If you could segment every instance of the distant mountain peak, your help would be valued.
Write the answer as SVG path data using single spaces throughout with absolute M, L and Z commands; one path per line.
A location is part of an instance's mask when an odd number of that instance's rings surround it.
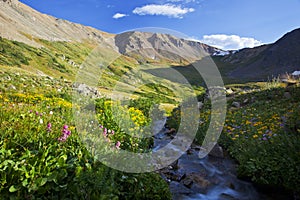
M 161 33 L 141 32 L 130 31 L 130 32 L 121 33 L 115 36 L 115 44 L 121 54 L 132 55 L 137 54 L 143 57 L 143 59 L 158 60 L 163 60 L 167 59 L 180 62 L 180 60 L 184 60 L 188 62 L 192 62 L 202 58 L 206 56 L 212 55 L 218 51 L 219 49 L 209 46 L 199 42 L 187 40 L 182 38 L 178 38 L 172 35 L 168 34 Z
M 254 80 L 265 80 L 269 77 L 275 77 L 281 74 L 290 73 L 300 69 L 300 28 L 294 30 L 287 33 L 273 44 L 263 45 L 258 47 L 252 48 L 243 49 L 236 53 L 231 55 L 225 56 L 223 59 L 224 63 L 231 64 L 234 70 L 229 73 L 229 75 L 235 78 L 244 78 Z

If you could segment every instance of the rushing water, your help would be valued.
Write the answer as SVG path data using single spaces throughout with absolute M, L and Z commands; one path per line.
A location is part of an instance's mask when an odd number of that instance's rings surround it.
M 261 199 L 256 190 L 251 183 L 240 180 L 236 177 L 236 165 L 232 160 L 226 157 L 224 158 L 217 158 L 209 156 L 202 159 L 199 158 L 198 155 L 200 148 L 196 146 L 192 146 L 188 153 L 186 152 L 172 165 L 160 171 L 161 174 L 165 180 L 169 182 L 170 189 L 174 200 L 226 200 L 230 199 L 247 200 L 252 200 Z M 162 129 L 154 137 L 154 144 L 153 151 L 156 151 L 163 147 L 171 141 L 172 137 L 167 134 L 168 129 L 162 128 L 166 120 L 156 121 L 157 130 Z M 172 150 L 177 151 L 176 146 L 172 146 Z

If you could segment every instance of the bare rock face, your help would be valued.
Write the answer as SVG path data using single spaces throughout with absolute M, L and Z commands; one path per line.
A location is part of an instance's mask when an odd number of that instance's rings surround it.
M 101 42 L 106 38 L 113 37 L 113 35 L 98 30 L 93 28 L 74 23 L 64 20 L 53 17 L 39 12 L 22 3 L 17 0 L 0 0 L 0 36 L 8 39 L 23 42 L 30 45 L 39 47 L 41 45 L 34 41 L 34 38 L 38 38 L 43 39 L 50 41 L 78 41 L 89 40 Z
M 195 41 L 191 41 L 180 38 L 167 34 L 156 33 L 142 32 L 133 32 L 126 32 L 115 36 L 115 44 L 121 54 L 132 55 L 130 56 L 138 55 L 144 59 L 153 60 L 170 60 L 180 62 L 186 62 L 190 63 L 197 60 L 212 54 L 216 52 L 217 48 L 211 47 L 207 45 Z
M 26 43 L 26 44 L 37 47 L 42 45 L 35 40 L 35 38 L 51 41 L 75 41 L 79 42 L 84 41 L 91 41 L 96 43 L 94 44 L 106 42 L 107 47 L 117 51 L 122 54 L 132 56 L 135 58 L 141 58 L 143 62 L 150 60 L 156 60 L 154 61 L 165 60 L 180 63 L 190 63 L 209 55 L 213 55 L 218 49 L 201 43 L 196 41 L 191 41 L 173 36 L 168 34 L 139 32 L 128 32 L 116 35 L 103 32 L 94 28 L 70 22 L 66 20 L 60 19 L 41 13 L 22 3 L 17 0 L 0 0 L 0 36 L 8 39 Z

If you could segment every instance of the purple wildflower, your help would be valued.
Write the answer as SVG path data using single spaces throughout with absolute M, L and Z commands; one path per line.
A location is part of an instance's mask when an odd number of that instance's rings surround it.
M 47 131 L 50 132 L 51 130 L 52 124 L 49 122 L 47 125 Z
M 116 145 L 115 145 L 117 149 L 120 149 L 120 145 L 121 145 L 120 141 L 117 141 Z
M 106 137 L 107 137 L 107 133 L 105 132 L 103 132 L 103 136 Z
M 58 139 L 58 141 L 63 142 L 65 142 L 70 135 L 71 135 L 71 131 L 69 130 L 68 129 L 68 125 L 64 125 L 63 127 L 62 134 Z

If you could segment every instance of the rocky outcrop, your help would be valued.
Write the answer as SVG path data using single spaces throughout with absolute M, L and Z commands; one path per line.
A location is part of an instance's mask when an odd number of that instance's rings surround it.
M 73 90 L 78 92 L 81 95 L 88 96 L 92 98 L 100 98 L 101 96 L 99 92 L 96 88 L 91 87 L 83 83 L 74 83 L 73 86 Z
M 145 60 L 142 61 L 153 60 L 170 60 L 178 62 L 186 62 L 190 63 L 206 56 L 215 53 L 218 49 L 201 43 L 196 41 L 191 41 L 173 36 L 168 34 L 155 33 L 143 32 L 124 32 L 126 33 L 119 34 L 115 36 L 115 43 L 120 53 L 132 56 L 137 55 Z

